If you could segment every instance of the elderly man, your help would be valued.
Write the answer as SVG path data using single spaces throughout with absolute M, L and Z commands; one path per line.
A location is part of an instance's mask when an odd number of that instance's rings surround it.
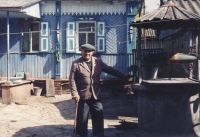
M 76 60 L 72 63 L 69 81 L 70 83 L 70 88 L 72 95 L 73 99 L 79 102 L 78 104 L 77 121 L 77 125 L 76 132 L 77 136 L 83 137 L 87 137 L 87 128 L 89 112 L 90 112 L 92 121 L 93 132 L 93 136 L 98 137 L 104 137 L 104 125 L 103 106 L 101 101 L 100 80 L 100 75 L 102 71 L 109 74 L 119 77 L 124 78 L 129 78 L 129 75 L 121 72 L 107 65 L 99 58 L 94 57 L 92 56 L 94 52 L 95 48 L 95 47 L 89 44 L 85 44 L 80 47 L 81 51 L 82 57 Z

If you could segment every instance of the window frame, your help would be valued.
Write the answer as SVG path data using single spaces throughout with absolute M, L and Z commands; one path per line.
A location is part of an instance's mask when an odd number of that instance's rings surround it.
M 73 41 L 73 45 L 72 43 L 73 47 L 72 50 L 70 48 L 72 47 L 67 46 L 67 51 L 70 52 L 74 52 L 74 49 L 73 48 L 75 48 L 75 42 L 74 38 L 68 38 L 67 41 L 69 44 L 71 39 Z
M 76 24 L 76 26 L 77 37 L 76 41 L 77 45 L 76 49 L 76 53 L 81 53 L 81 51 L 79 49 L 80 45 L 79 44 L 79 23 L 94 23 L 95 27 L 94 28 L 94 43 L 95 45 L 94 45 L 96 49 L 96 34 L 97 35 L 95 30 L 97 22 L 95 21 L 91 21 L 85 20 L 87 21 L 77 21 Z M 87 38 L 86 39 L 88 40 L 88 35 L 86 35 Z M 88 33 L 86 30 L 87 34 L 88 34 Z
M 100 52 L 105 52 L 105 38 L 101 37 L 96 38 L 98 39 L 98 40 L 97 44 L 98 43 L 97 47 L 97 51 Z M 103 49 L 101 51 L 100 46 L 100 40 L 104 41 L 103 42 Z
M 73 28 L 75 28 L 75 22 L 68 22 L 67 26 L 68 30 L 70 28 L 71 30 L 70 25 L 73 25 Z M 72 34 L 70 34 L 70 31 L 67 31 L 67 36 L 74 36 L 75 35 L 75 31 L 72 31 Z
M 41 22 L 41 36 L 42 36 L 48 36 L 49 31 L 48 28 L 48 22 Z M 43 27 L 44 25 L 42 24 L 45 24 L 47 28 L 46 27 L 47 30 L 45 34 L 46 35 L 43 35 Z
M 22 29 L 21 42 L 21 53 L 34 53 L 49 52 L 49 47 L 50 41 L 49 43 L 50 31 L 50 26 L 49 22 L 42 21 L 38 20 L 23 20 L 23 22 L 27 22 L 27 31 Z M 38 46 L 39 44 L 38 50 L 33 50 L 33 39 L 32 34 L 34 33 L 38 33 L 36 32 L 38 31 L 39 36 L 38 37 L 38 43 L 39 41 Z M 30 25 L 34 23 L 37 23 L 38 25 L 38 30 L 36 30 L 32 31 L 32 29 L 31 31 L 32 25 Z M 25 36 L 29 38 L 27 38 L 27 42 L 24 41 L 24 39 L 25 39 L 23 34 L 24 32 L 27 33 L 28 31 L 28 36 Z M 43 32 L 44 28 L 43 30 L 44 25 L 46 25 L 46 29 L 45 33 L 43 33 L 44 31 Z M 46 41 L 46 47 L 42 44 L 44 44 L 43 40 L 45 39 Z M 22 28 L 24 24 L 25 23 L 22 23 Z M 27 47 L 25 46 L 23 45 L 27 45 Z M 35 32 L 33 31 L 35 31 L 37 31 Z
M 97 33 L 96 37 L 97 41 L 96 46 L 96 52 L 99 53 L 105 53 L 106 51 L 106 33 L 105 22 L 103 21 L 97 21 L 96 33 Z M 101 50 L 100 47 L 100 40 L 103 40 L 103 47 Z M 99 27 L 102 26 L 102 30 L 101 28 L 102 32 L 100 34 Z
M 41 21 L 40 24 L 40 43 L 39 48 L 40 46 L 40 51 L 38 52 L 48 52 L 49 50 L 49 43 L 50 45 L 49 41 L 50 31 L 49 25 L 50 27 L 50 23 L 46 21 Z M 43 27 L 45 23 L 46 25 L 46 32 L 43 36 Z M 43 41 L 45 38 L 47 43 L 46 42 L 46 47 L 44 50 Z

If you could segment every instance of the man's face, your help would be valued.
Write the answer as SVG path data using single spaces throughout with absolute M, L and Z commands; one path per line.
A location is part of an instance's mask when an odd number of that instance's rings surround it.
M 88 61 L 86 60 L 89 60 L 91 58 L 94 52 L 95 51 L 90 51 L 83 49 L 81 49 L 82 58 L 83 56 L 84 60 Z

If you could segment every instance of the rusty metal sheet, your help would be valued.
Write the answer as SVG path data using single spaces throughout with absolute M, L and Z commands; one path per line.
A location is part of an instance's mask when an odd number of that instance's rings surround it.
M 192 62 L 197 60 L 197 57 L 193 55 L 182 53 L 177 53 L 171 57 L 168 62 L 169 63 L 181 63 L 188 62 Z

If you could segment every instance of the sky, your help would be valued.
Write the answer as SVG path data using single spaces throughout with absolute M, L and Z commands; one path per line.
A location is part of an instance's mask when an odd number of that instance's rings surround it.
M 160 0 L 145 0 L 146 10 L 145 11 L 146 13 L 156 9 L 158 8 L 160 4 Z

